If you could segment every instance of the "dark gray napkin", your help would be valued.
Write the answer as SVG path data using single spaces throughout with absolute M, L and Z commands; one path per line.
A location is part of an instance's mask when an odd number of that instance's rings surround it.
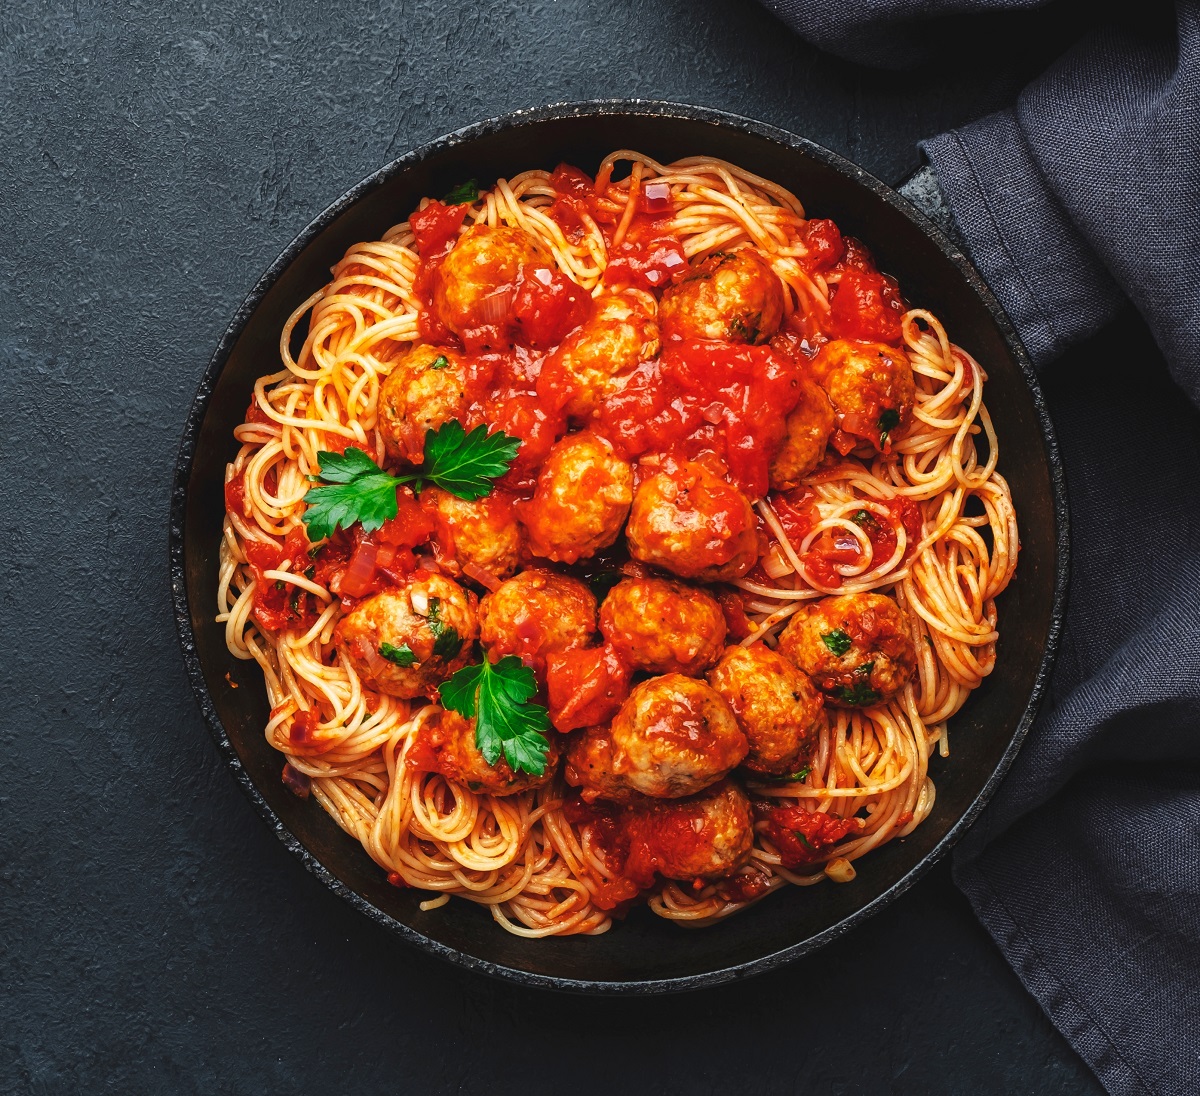
M 1020 95 L 1014 107 L 922 143 L 967 250 L 1010 314 L 1043 374 L 1066 465 L 1072 513 L 1073 574 L 1063 646 L 1043 713 L 992 805 L 955 853 L 955 878 L 1025 984 L 1112 1094 L 1200 1094 L 1200 415 L 1200 96 L 1200 12 L 1182 1 L 1173 10 L 1131 4 L 1123 22 L 1101 25 L 1106 6 L 1093 7 L 1085 37 Z M 1021 0 L 874 0 L 839 6 L 823 0 L 762 0 L 803 35 L 845 57 L 895 67 L 926 58 L 947 33 L 961 33 L 969 57 L 971 22 L 927 22 L 934 17 L 1032 6 Z M 1142 314 L 1169 365 L 1171 377 L 1132 342 L 1112 347 L 1094 361 L 1077 353 L 1068 367 L 1047 366 L 1068 347 L 1101 331 L 1127 300 Z

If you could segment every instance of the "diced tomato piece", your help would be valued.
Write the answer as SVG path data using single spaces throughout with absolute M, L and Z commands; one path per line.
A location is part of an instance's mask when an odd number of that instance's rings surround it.
M 863 823 L 854 817 L 844 819 L 834 814 L 809 810 L 802 806 L 787 806 L 773 807 L 759 801 L 755 805 L 755 818 L 766 822 L 765 835 L 778 850 L 784 867 L 793 869 L 824 859 L 828 849 L 849 834 L 861 832 Z
M 244 518 L 249 517 L 246 507 L 244 473 L 241 473 L 225 483 L 224 488 L 225 503 L 227 511 L 234 513 Z
M 920 539 L 923 531 L 923 517 L 919 506 L 909 496 L 898 496 L 887 503 L 888 507 L 896 518 L 904 527 L 908 538 L 910 551 Z
M 809 488 L 801 486 L 787 491 L 775 493 L 770 496 L 770 503 L 782 527 L 793 547 L 798 549 L 804 538 L 808 535 L 819 516 L 815 504 L 816 494 Z
M 416 239 L 417 249 L 422 258 L 427 258 L 444 252 L 456 237 L 468 210 L 468 204 L 448 206 L 437 200 L 432 200 L 423 209 L 413 213 L 408 220 Z
M 879 273 L 851 268 L 844 270 L 832 296 L 829 326 L 831 333 L 840 338 L 865 341 L 875 341 L 896 344 L 901 340 L 900 314 L 892 308 L 890 300 L 884 295 L 884 279 Z
M 680 240 L 654 220 L 643 215 L 635 215 L 622 241 L 615 248 L 610 245 L 608 262 L 603 279 L 606 285 L 630 285 L 649 290 L 660 289 L 688 269 L 687 258 Z
M 379 530 L 370 535 L 379 543 L 411 548 L 423 544 L 432 536 L 435 526 L 433 518 L 415 497 L 411 489 L 402 485 L 397 492 L 397 515 L 383 523 Z
M 554 653 L 546 657 L 546 682 L 551 722 L 559 732 L 564 732 L 607 722 L 618 710 L 629 694 L 632 670 L 609 645 L 589 649 Z
M 830 269 L 842 259 L 845 253 L 845 245 L 839 229 L 832 220 L 824 219 L 809 220 L 804 231 L 804 240 L 809 252 L 803 261 L 810 272 L 820 272 Z
M 546 350 L 556 346 L 564 337 L 587 319 L 591 311 L 591 297 L 585 290 L 556 268 L 539 267 L 522 273 L 512 304 L 512 316 L 520 341 L 529 347 Z
M 724 588 L 717 592 L 716 596 L 725 618 L 727 634 L 730 640 L 739 641 L 750 635 L 755 629 L 745 611 L 745 605 L 741 592 L 728 588 Z
M 821 586 L 831 588 L 841 586 L 842 578 L 840 573 L 835 570 L 831 562 L 815 550 L 811 550 L 801 555 L 800 559 L 809 575 Z
M 560 163 L 551 174 L 550 182 L 555 191 L 562 195 L 569 196 L 585 202 L 589 201 L 595 194 L 595 184 L 592 178 L 578 168 L 565 163 Z

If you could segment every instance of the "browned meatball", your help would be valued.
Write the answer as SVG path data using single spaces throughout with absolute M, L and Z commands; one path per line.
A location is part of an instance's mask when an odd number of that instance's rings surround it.
M 680 282 L 665 289 L 660 302 L 660 321 L 664 337 L 729 341 L 753 344 L 767 342 L 781 325 L 784 305 L 783 283 L 762 256 L 752 248 L 732 252 L 716 252 L 705 258 Z
M 624 579 L 611 590 L 601 606 L 600 629 L 608 642 L 631 666 L 657 674 L 679 673 L 691 676 L 700 674 L 718 658 L 723 647 L 726 625 L 723 611 L 715 599 L 703 591 L 679 582 L 652 577 Z
M 545 771 L 540 776 L 521 771 L 514 772 L 502 754 L 493 765 L 489 765 L 476 744 L 475 719 L 468 720 L 456 712 L 438 708 L 422 725 L 417 740 L 405 759 L 413 767 L 421 770 L 438 772 L 448 779 L 473 791 L 499 796 L 511 795 L 543 785 L 553 779 L 560 756 L 560 751 L 553 735 L 548 736 L 549 746 Z
M 436 428 L 453 419 L 463 419 L 469 406 L 467 369 L 461 354 L 449 349 L 419 343 L 399 359 L 381 387 L 379 401 L 379 428 L 390 456 L 417 464 L 422 461 L 427 430 Z
M 594 728 L 580 734 L 568 749 L 567 782 L 581 787 L 584 800 L 602 798 L 625 802 L 639 794 L 659 798 L 677 798 L 699 792 L 727 774 L 743 759 L 749 747 L 726 700 L 704 683 L 678 674 L 666 674 L 636 686 L 608 728 Z
M 799 772 L 810 758 L 825 718 L 822 700 L 807 677 L 785 658 L 759 642 L 749 647 L 733 646 L 728 648 L 708 676 L 709 683 L 730 705 L 750 745 L 750 750 L 743 764 L 745 768 L 761 773 L 782 776 Z
M 364 683 L 380 692 L 407 699 L 423 696 L 436 697 L 438 685 L 468 661 L 471 643 L 477 635 L 476 596 L 442 575 L 419 571 L 402 587 L 383 591 L 361 602 L 341 620 L 334 631 L 334 642 Z
M 572 650 L 589 645 L 596 630 L 596 598 L 582 582 L 542 568 L 531 568 L 509 579 L 483 598 L 479 608 L 480 639 L 495 659 L 508 654 L 517 655 L 541 677 L 544 673 L 546 656 L 555 652 Z
M 894 600 L 881 594 L 865 593 L 824 598 L 795 613 L 779 640 L 778 650 L 808 675 L 831 704 L 840 707 L 867 707 L 886 701 L 897 693 L 911 677 L 916 665 L 915 651 L 903 612 Z
M 498 347 L 508 345 L 512 303 L 516 282 L 522 266 L 529 264 L 545 265 L 548 261 L 532 237 L 520 229 L 477 225 L 463 234 L 435 272 L 433 280 L 433 306 L 441 321 L 470 345 Z
M 833 409 L 823 389 L 811 380 L 801 377 L 799 388 L 799 400 L 786 419 L 786 435 L 781 447 L 770 464 L 770 487 L 775 490 L 788 490 L 799 486 L 803 478 L 811 473 L 823 459 L 828 441 L 836 422 Z
M 910 423 L 915 397 L 915 384 L 911 367 L 905 352 L 882 343 L 835 340 L 825 345 L 811 364 L 812 376 L 826 391 L 837 415 L 838 429 L 856 439 L 863 439 L 880 452 L 888 451 L 891 443 Z
M 626 534 L 631 554 L 638 560 L 670 570 L 681 577 L 709 581 L 724 581 L 743 576 L 758 560 L 758 545 L 753 508 L 741 492 L 697 462 L 686 461 L 645 478 L 635 491 Z
M 633 492 L 633 475 L 631 466 L 615 454 L 609 442 L 587 431 L 565 437 L 555 444 L 540 471 L 534 496 L 521 507 L 521 517 L 527 532 L 531 554 L 559 562 L 572 563 L 616 542 L 628 514 Z
M 616 379 L 659 353 L 659 335 L 653 299 L 641 294 L 611 294 L 596 298 L 591 318 L 572 334 L 546 362 L 538 383 L 539 392 L 548 399 L 564 393 L 566 411 L 574 420 L 586 422 L 593 416 L 604 397 L 614 389 Z
M 421 494 L 421 503 L 433 513 L 439 562 L 453 573 L 462 573 L 464 567 L 484 572 L 498 579 L 508 578 L 516 569 L 520 555 L 522 539 L 512 494 L 494 489 L 488 496 L 474 501 L 462 499 L 437 487 L 427 487 Z
M 625 866 L 626 875 L 639 882 L 646 880 L 656 872 L 667 878 L 684 881 L 721 878 L 732 874 L 748 860 L 753 847 L 753 828 L 751 804 L 743 791 L 732 781 L 726 780 L 695 796 L 678 800 L 641 803 L 623 813 L 622 828 L 628 840 L 629 851 Z

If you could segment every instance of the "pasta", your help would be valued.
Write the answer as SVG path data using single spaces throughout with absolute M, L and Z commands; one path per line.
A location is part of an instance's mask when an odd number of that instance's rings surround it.
M 459 897 L 486 906 L 503 929 L 524 936 L 604 932 L 633 900 L 684 926 L 710 925 L 787 884 L 852 883 L 856 859 L 919 826 L 934 808 L 931 753 L 949 754 L 947 724 L 996 663 L 997 598 L 1013 577 L 1019 546 L 1016 518 L 984 399 L 985 372 L 926 309 L 909 308 L 863 247 L 807 213 L 785 188 L 723 161 L 696 156 L 665 165 L 626 149 L 606 157 L 593 180 L 573 169 L 531 170 L 457 201 L 430 202 L 380 237 L 351 247 L 324 288 L 298 305 L 280 336 L 280 368 L 259 378 L 227 477 L 218 607 L 230 652 L 260 665 L 271 707 L 266 740 L 286 758 L 285 782 L 316 800 L 397 885 L 429 892 L 422 909 Z M 311 538 L 312 489 L 334 455 L 361 452 L 378 468 L 420 467 L 435 431 L 452 419 L 519 437 L 522 448 L 483 510 L 435 487 L 401 488 L 400 515 L 429 533 L 411 545 L 359 530 Z M 484 650 L 532 665 L 555 724 L 545 776 L 536 782 L 511 765 L 497 788 L 468 778 L 466 761 L 447 762 L 454 728 L 421 666 L 462 670 L 472 648 L 477 595 Z M 728 740 L 738 759 L 706 757 L 684 795 L 660 782 L 669 765 L 590 776 L 585 770 L 617 737 L 638 697 L 649 703 L 656 685 L 738 714 Z M 685 476 L 751 517 L 735 551 L 697 556 L 654 523 Z M 769 748 L 749 730 L 749 694 L 733 646 L 783 673 L 804 672 L 811 728 Z M 704 795 L 706 819 L 747 816 L 746 847 L 719 871 L 682 871 L 653 835 Z M 531 305 L 525 298 L 531 260 L 505 289 L 483 286 L 471 301 L 445 271 L 478 240 L 477 269 L 504 267 L 503 229 L 520 235 L 552 275 Z M 387 591 L 402 588 L 417 612 L 432 599 L 440 654 L 354 638 L 383 625 Z M 622 581 L 600 606 L 549 599 L 556 573 L 578 586 L 598 559 Z M 637 629 L 655 615 L 701 637 L 686 652 L 665 654 Z M 582 704 L 600 723 L 572 722 L 555 682 L 606 683 L 608 694 Z M 502 600 L 525 575 L 522 604 L 555 606 L 522 632 Z M 554 639 L 571 625 L 575 605 L 587 640 Z M 864 643 L 871 653 L 846 677 L 842 666 Z M 632 365 L 604 375 L 633 338 Z M 731 314 L 728 302 L 756 298 L 755 312 Z M 739 369 L 776 370 L 733 386 Z M 869 626 L 862 641 L 834 612 Z

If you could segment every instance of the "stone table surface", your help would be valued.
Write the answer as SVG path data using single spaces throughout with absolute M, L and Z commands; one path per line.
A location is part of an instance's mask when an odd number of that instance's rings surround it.
M 560 998 L 478 978 L 408 948 L 340 902 L 277 843 L 235 786 L 198 715 L 177 650 L 169 603 L 166 542 L 169 488 L 179 435 L 195 387 L 222 329 L 259 274 L 309 219 L 359 178 L 418 143 L 481 118 L 557 100 L 636 96 L 700 103 L 759 118 L 814 138 L 896 184 L 919 164 L 914 141 L 1004 104 L 1062 44 L 1049 24 L 983 25 L 977 38 L 989 47 L 904 76 L 877 73 L 816 53 L 755 4 L 736 0 L 493 0 L 470 4 L 361 0 L 353 4 L 211 0 L 199 5 L 11 0 L 0 14 L 0 360 L 4 570 L 0 586 L 0 757 L 0 1092 L 524 1092 L 536 1085 L 579 1092 L 1090 1093 L 1100 1089 L 1019 983 L 940 866 L 886 911 L 814 957 L 751 982 L 669 999 Z

